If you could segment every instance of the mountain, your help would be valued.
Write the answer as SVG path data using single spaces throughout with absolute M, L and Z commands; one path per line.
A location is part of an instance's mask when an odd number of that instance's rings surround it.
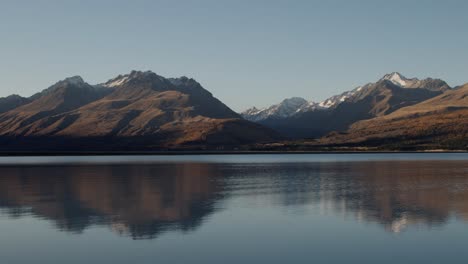
M 101 84 L 91 85 L 78 76 L 67 78 L 28 98 L 15 95 L 0 99 L 0 142 L 3 151 L 53 151 L 62 150 L 81 151 L 103 150 L 108 151 L 186 149 L 242 149 L 247 145 L 278 142 L 283 139 L 281 134 L 293 139 L 314 139 L 321 146 L 397 145 L 410 146 L 416 144 L 430 147 L 441 146 L 453 148 L 457 145 L 465 146 L 467 137 L 468 85 L 451 88 L 442 80 L 429 78 L 425 79 L 407 78 L 396 72 L 385 75 L 377 81 L 364 85 L 317 103 L 296 97 L 285 99 L 281 103 L 262 109 L 253 108 L 240 114 L 234 112 L 193 79 L 187 77 L 166 78 L 150 71 L 133 71 L 129 74 L 121 75 Z
M 323 101 L 318 104 L 319 106 L 325 109 L 329 109 L 333 108 L 337 106 L 341 103 L 347 100 L 352 97 L 357 93 L 362 90 L 362 87 L 358 87 L 354 89 L 349 91 L 344 92 L 338 95 L 333 96 Z
M 5 113 L 0 116 L 0 135 L 14 136 L 22 136 L 44 134 L 47 130 L 43 122 L 47 120 L 50 122 L 51 118 L 78 108 L 103 97 L 113 90 L 105 88 L 92 86 L 84 82 L 81 77 L 75 76 L 58 82 L 50 87 L 34 95 L 30 98 L 30 102 Z
M 11 95 L 11 96 L 0 98 L 0 114 L 16 108 L 25 104 L 29 103 L 31 101 L 27 98 L 25 98 L 18 95 Z
M 404 88 L 423 88 L 428 90 L 437 91 L 445 91 L 451 88 L 443 81 L 439 79 L 425 78 L 427 79 L 420 80 L 416 78 L 409 79 L 397 72 L 393 72 L 393 73 L 385 75 L 381 80 L 388 80 L 397 85 Z
M 428 148 L 440 147 L 452 149 L 468 149 L 468 83 L 456 89 L 448 90 L 438 96 L 414 105 L 402 108 L 389 114 L 358 122 L 352 125 L 348 131 L 344 133 L 333 133 L 322 139 L 321 142 L 331 144 L 342 144 L 379 145 L 388 144 L 393 145 L 399 148 L 403 146 L 425 146 Z
M 293 138 L 309 138 L 320 137 L 332 131 L 345 131 L 352 124 L 358 121 L 389 114 L 403 107 L 416 104 L 441 94 L 451 88 L 444 81 L 430 78 L 421 80 L 415 78 L 409 79 L 398 73 L 392 73 L 386 75 L 374 83 L 369 83 L 338 95 L 331 97 L 326 100 L 321 102 L 314 108 L 307 111 L 299 111 L 292 115 L 282 118 L 273 118 L 269 117 L 256 121 L 263 125 L 267 126 Z
M 255 106 L 241 113 L 242 117 L 248 120 L 253 121 L 260 121 L 268 119 L 277 119 L 286 118 L 294 115 L 298 113 L 311 110 L 318 106 L 318 104 L 313 102 L 309 102 L 303 98 L 299 97 L 291 97 L 293 98 L 284 99 L 281 103 L 273 105 L 267 108 L 257 109 Z
M 217 99 L 197 82 L 186 77 L 168 79 L 151 72 L 134 71 L 128 74 L 119 76 L 100 85 L 89 85 L 79 77 L 72 77 L 59 82 L 35 96 L 32 102 L 0 115 L 0 136 L 11 140 L 5 140 L 13 149 L 17 144 L 22 148 L 30 148 L 40 142 L 40 148 L 67 149 L 119 148 L 124 149 L 149 149 L 176 148 L 184 146 L 230 146 L 256 142 L 263 142 L 276 140 L 280 137 L 273 131 L 260 125 L 245 120 Z M 50 141 L 56 143 L 46 145 Z

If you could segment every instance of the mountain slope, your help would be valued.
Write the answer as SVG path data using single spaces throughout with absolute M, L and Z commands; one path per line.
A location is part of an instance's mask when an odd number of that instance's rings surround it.
M 276 119 L 287 118 L 307 109 L 314 107 L 316 104 L 312 102 L 309 102 L 303 98 L 297 97 L 290 98 L 284 99 L 281 103 L 273 105 L 267 108 L 259 109 L 253 107 L 241 113 L 242 117 L 248 120 L 253 121 L 261 121 L 267 119 Z
M 22 97 L 18 95 L 11 95 L 11 96 L 0 98 L 0 114 L 11 110 L 21 106 L 30 102 L 30 99 Z
M 175 79 L 167 79 L 154 73 L 133 71 L 129 74 L 119 76 L 101 85 L 90 86 L 80 81 L 80 89 L 73 85 L 71 90 L 63 91 L 63 84 L 58 85 L 59 89 L 49 89 L 41 96 L 30 104 L 15 109 L 0 116 L 0 136 L 19 136 L 33 138 L 98 139 L 96 144 L 113 145 L 117 146 L 120 144 L 126 148 L 142 148 L 175 147 L 183 145 L 240 145 L 248 143 L 272 141 L 279 138 L 277 134 L 271 130 L 244 120 L 202 87 L 195 80 L 184 77 Z M 70 101 L 67 92 L 71 92 L 74 98 Z M 75 82 L 67 81 L 66 87 Z M 95 91 L 104 96 L 96 96 Z
M 450 89 L 446 83 L 440 80 L 434 79 L 419 80 L 415 78 L 413 79 L 408 79 L 397 73 L 392 73 L 385 76 L 375 83 L 370 83 L 340 95 L 332 97 L 320 103 L 318 108 L 309 111 L 301 112 L 283 119 L 273 119 L 269 118 L 258 121 L 258 123 L 265 125 L 293 138 L 303 138 L 320 137 L 332 131 L 343 131 L 349 128 L 350 125 L 358 121 L 389 114 L 403 107 L 413 105 L 436 96 Z
M 415 105 L 402 108 L 390 114 L 358 122 L 352 125 L 350 129 L 345 133 L 330 135 L 322 139 L 322 143 L 345 144 L 382 144 L 382 142 L 400 145 L 425 145 L 429 147 L 439 146 L 447 148 L 468 149 L 468 84 L 457 89 L 449 90 L 438 96 Z
M 73 110 L 99 99 L 110 93 L 113 90 L 100 87 L 94 87 L 84 82 L 81 77 L 75 76 L 64 80 L 57 83 L 45 90 L 31 97 L 31 102 L 0 115 L 0 135 L 33 135 L 37 133 L 41 133 L 41 127 L 34 127 L 34 123 L 38 120 Z
M 420 80 L 416 78 L 409 79 L 397 72 L 393 72 L 393 73 L 385 75 L 381 80 L 388 80 L 397 85 L 404 88 L 423 88 L 428 90 L 437 91 L 445 91 L 450 89 L 447 83 L 439 79 L 425 78 L 427 79 Z

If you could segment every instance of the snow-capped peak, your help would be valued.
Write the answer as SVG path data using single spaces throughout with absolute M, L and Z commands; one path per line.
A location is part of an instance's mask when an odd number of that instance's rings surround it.
M 365 89 L 366 86 L 360 86 L 350 91 L 345 92 L 341 94 L 333 96 L 319 103 L 318 106 L 322 108 L 331 108 L 336 106 L 343 102 L 347 101 L 349 99 L 364 89 Z
M 101 85 L 102 86 L 110 88 L 115 87 L 117 87 L 125 84 L 131 80 L 136 79 L 155 77 L 161 80 L 164 79 L 164 78 L 151 71 L 132 71 L 131 73 L 123 75 L 120 75 L 115 78 L 112 79 Z
M 115 78 L 110 80 L 102 85 L 103 86 L 111 88 L 114 87 L 120 86 L 124 84 L 128 81 L 129 77 L 128 75 L 119 75 L 119 76 Z
M 253 121 L 259 121 L 264 120 L 270 118 L 283 118 L 291 116 L 299 112 L 303 112 L 316 106 L 317 104 L 313 102 L 309 102 L 303 98 L 297 97 L 290 98 L 284 99 L 281 103 L 273 105 L 269 107 L 260 109 L 253 107 L 241 113 L 242 116 L 247 119 Z
M 242 115 L 247 116 L 252 116 L 256 115 L 260 112 L 266 109 L 259 109 L 255 107 L 252 107 L 248 109 L 241 113 Z
M 388 80 L 395 84 L 399 86 L 404 87 L 408 86 L 409 82 L 413 80 L 409 79 L 397 72 L 392 72 L 394 73 L 387 74 L 381 79 L 384 80 Z
M 312 102 L 308 102 L 304 99 L 295 97 L 283 100 L 281 103 L 263 109 L 251 108 L 240 114 L 245 118 L 251 121 L 261 121 L 272 117 L 279 118 L 289 117 L 306 112 L 313 111 L 324 111 L 333 109 L 344 102 L 352 103 L 362 99 L 375 89 L 380 87 L 382 81 L 388 81 L 402 88 L 408 89 L 417 88 L 422 88 L 434 91 L 443 91 L 451 88 L 442 80 L 429 78 L 421 80 L 417 78 L 412 78 L 410 79 L 397 72 L 384 75 L 379 81 L 373 83 L 369 83 L 355 88 L 355 89 L 338 94 L 318 103 Z

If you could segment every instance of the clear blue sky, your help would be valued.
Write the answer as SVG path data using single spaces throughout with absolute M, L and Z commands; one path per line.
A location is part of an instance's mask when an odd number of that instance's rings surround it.
M 253 105 L 264 106 L 281 101 L 284 97 L 301 96 L 311 100 L 319 100 L 379 78 L 389 72 L 398 71 L 409 77 L 436 77 L 444 79 L 452 86 L 468 82 L 468 1 L 407 1 L 381 1 L 377 0 L 359 1 L 291 1 L 218 0 L 208 1 L 132 1 L 104 0 L 56 1 L 36 0 L 32 1 L 6 0 L 0 3 L 0 66 L 1 80 L 0 97 L 15 93 L 28 96 L 66 77 L 80 75 L 91 84 L 103 82 L 119 74 L 136 70 L 150 70 L 167 77 L 188 76 L 196 79 L 216 96 L 235 110 L 242 110 Z

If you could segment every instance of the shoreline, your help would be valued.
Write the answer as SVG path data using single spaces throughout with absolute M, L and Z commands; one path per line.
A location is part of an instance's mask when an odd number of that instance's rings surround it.
M 392 151 L 351 151 L 353 150 L 345 151 L 335 151 L 329 150 L 331 151 L 64 151 L 48 152 L 36 151 L 28 152 L 24 151 L 18 152 L 0 152 L 0 157 L 35 157 L 74 156 L 164 156 L 205 155 L 259 155 L 272 154 L 277 155 L 300 154 L 468 154 L 468 151 L 464 150 L 426 150 L 404 151 L 400 150 Z

